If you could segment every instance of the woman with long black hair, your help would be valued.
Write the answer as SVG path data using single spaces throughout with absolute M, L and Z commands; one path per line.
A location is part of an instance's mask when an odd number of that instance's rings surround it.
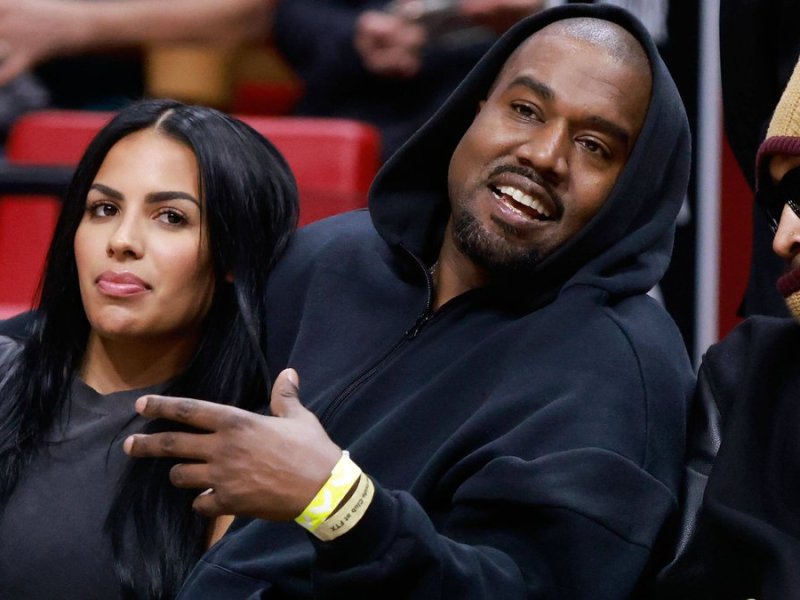
M 215 524 L 190 510 L 196 492 L 174 488 L 167 479 L 173 461 L 159 459 L 129 461 L 121 451 L 122 440 L 133 431 L 159 431 L 160 422 L 147 423 L 134 412 L 134 399 L 147 392 L 202 398 L 254 410 L 266 405 L 271 382 L 262 349 L 265 278 L 288 242 L 298 218 L 296 184 L 284 159 L 270 143 L 248 126 L 216 110 L 151 99 L 133 105 L 116 116 L 91 142 L 73 178 L 54 234 L 31 335 L 22 343 L 0 336 L 0 598 L 168 598 L 174 596 L 187 572 L 213 539 Z

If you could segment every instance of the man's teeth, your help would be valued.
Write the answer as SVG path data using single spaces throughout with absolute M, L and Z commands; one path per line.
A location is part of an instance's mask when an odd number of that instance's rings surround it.
M 545 217 L 550 217 L 549 213 L 545 208 L 543 204 L 520 190 L 510 186 L 500 186 L 497 188 L 500 194 L 506 195 L 512 198 L 517 202 L 533 209 Z

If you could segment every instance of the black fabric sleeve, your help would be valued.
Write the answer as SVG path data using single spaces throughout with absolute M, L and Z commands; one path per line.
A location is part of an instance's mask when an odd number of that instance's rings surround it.
M 681 494 L 681 507 L 678 519 L 675 550 L 670 562 L 659 572 L 655 599 L 662 600 L 678 598 L 699 600 L 705 597 L 706 591 L 702 589 L 704 577 L 704 546 L 698 528 L 698 521 L 709 476 L 721 443 L 721 432 L 722 422 L 716 390 L 717 384 L 708 362 L 703 362 L 699 370 L 697 386 L 690 413 L 684 476 Z
M 446 521 L 437 525 L 409 493 L 387 491 L 376 484 L 375 499 L 356 528 L 332 542 L 313 541 L 317 550 L 313 579 L 315 599 L 329 599 L 345 597 L 488 599 L 583 598 L 597 600 L 631 598 L 650 557 L 650 549 L 664 519 L 674 508 L 677 501 L 666 487 L 629 460 L 602 449 L 586 448 L 561 452 L 528 461 L 513 457 L 497 458 L 465 482 L 452 500 Z

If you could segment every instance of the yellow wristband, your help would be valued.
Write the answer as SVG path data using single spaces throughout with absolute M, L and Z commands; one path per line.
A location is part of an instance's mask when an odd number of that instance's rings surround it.
M 361 469 L 351 460 L 347 451 L 343 451 L 342 455 L 333 468 L 330 477 L 299 516 L 294 519 L 296 523 L 313 533 L 325 519 L 329 517 L 350 490 L 361 474 Z
M 370 504 L 374 495 L 374 486 L 368 476 L 362 473 L 355 491 L 345 504 L 325 521 L 313 532 L 314 536 L 323 541 L 330 541 L 346 533 L 360 521 Z

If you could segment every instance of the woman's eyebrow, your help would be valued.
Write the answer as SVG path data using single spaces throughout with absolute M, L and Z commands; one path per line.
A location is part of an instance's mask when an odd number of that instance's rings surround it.
M 147 203 L 155 203 L 181 199 L 191 201 L 199 207 L 201 207 L 200 201 L 192 195 L 188 193 L 179 191 L 162 191 L 158 192 L 148 193 L 145 199 Z
M 119 200 L 124 200 L 124 195 L 120 192 L 114 189 L 100 183 L 94 183 L 90 186 L 90 190 L 94 189 L 112 198 Z
M 145 198 L 146 203 L 156 203 L 180 199 L 188 200 L 201 207 L 200 201 L 192 195 L 188 193 L 180 191 L 160 191 L 149 193 Z M 100 183 L 93 183 L 90 188 L 98 191 L 114 199 L 121 201 L 125 199 L 124 194 L 110 187 Z

